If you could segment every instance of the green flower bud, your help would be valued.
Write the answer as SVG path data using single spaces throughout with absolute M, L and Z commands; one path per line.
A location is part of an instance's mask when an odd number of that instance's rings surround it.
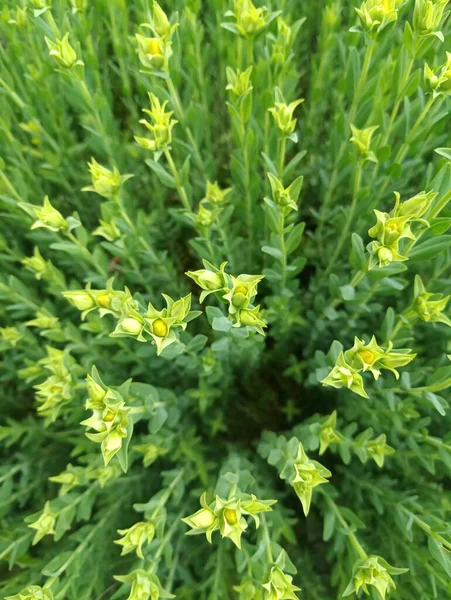
M 404 573 L 409 569 L 395 568 L 388 564 L 385 560 L 378 556 L 370 556 L 365 559 L 357 561 L 354 568 L 353 577 L 342 595 L 345 597 L 353 594 L 357 594 L 361 588 L 368 596 L 370 593 L 367 586 L 374 586 L 383 600 L 385 600 L 386 594 L 392 589 L 396 588 L 395 584 L 390 575 L 396 575 Z
M 224 282 L 223 278 L 217 273 L 206 269 L 196 271 L 192 272 L 190 271 L 185 274 L 193 279 L 197 284 L 200 287 L 205 290 L 214 291 L 222 289 L 224 286 Z
M 168 38 L 171 34 L 172 28 L 166 15 L 158 3 L 154 0 L 153 5 L 153 10 L 152 14 L 153 20 L 153 28 L 158 36 L 164 39 Z
M 310 509 L 313 488 L 321 484 L 329 482 L 326 479 L 331 476 L 331 472 L 318 462 L 310 460 L 306 454 L 300 442 L 296 460 L 294 464 L 295 475 L 291 482 L 295 491 L 301 502 L 304 513 L 307 517 Z
M 4 328 L 0 328 L 0 338 L 2 342 L 5 342 L 13 347 L 15 347 L 19 341 L 23 338 L 23 334 L 15 327 L 6 327 Z
M 439 38 L 441 34 L 438 29 L 442 20 L 444 11 L 448 4 L 448 0 L 415 0 L 415 5 L 413 17 L 413 31 L 417 34 L 421 36 L 437 35 Z
M 395 452 L 394 448 L 393 448 L 386 443 L 386 436 L 387 435 L 383 434 L 372 440 L 367 443 L 366 449 L 373 460 L 374 460 L 380 469 L 384 466 L 385 456 L 393 455 Z
M 207 180 L 206 189 L 206 193 L 205 200 L 213 205 L 220 205 L 225 202 L 227 197 L 231 191 L 231 188 L 221 189 L 217 182 L 212 183 Z
M 256 8 L 252 2 L 252 0 L 235 0 L 233 13 L 230 11 L 226 13 L 226 16 L 231 16 L 235 18 L 236 22 L 236 27 L 239 34 L 245 37 L 251 38 L 258 34 L 267 24 L 269 20 L 268 10 L 264 7 L 260 8 Z
M 430 89 L 436 96 L 441 94 L 446 95 L 451 93 L 451 53 L 446 51 L 446 60 L 442 67 L 434 71 L 426 64 L 424 68 L 424 78 L 426 83 Z
M 342 443 L 345 439 L 336 429 L 337 413 L 338 412 L 334 411 L 326 420 L 321 426 L 319 433 L 320 448 L 319 453 L 320 456 L 324 454 L 329 446 L 333 444 L 338 444 Z
M 22 260 L 22 264 L 31 271 L 35 273 L 37 279 L 41 279 L 41 277 L 46 273 L 49 264 L 41 255 L 38 247 L 35 247 L 33 253 L 33 257 L 27 257 Z
M 264 600 L 282 600 L 286 599 L 291 600 L 297 600 L 298 596 L 294 593 L 302 589 L 292 584 L 293 578 L 285 573 L 278 567 L 272 567 L 270 573 L 268 582 L 262 585 L 266 591 L 264 596 Z
M 120 324 L 120 330 L 124 333 L 126 333 L 134 336 L 139 335 L 143 327 L 143 323 L 136 319 L 128 317 L 122 320 L 118 326 L 118 328 Z
M 293 118 L 294 111 L 304 100 L 300 99 L 288 104 L 276 102 L 274 107 L 268 109 L 273 116 L 277 126 L 284 137 L 290 136 L 294 131 L 296 126 L 297 120 Z
M 196 216 L 196 224 L 200 227 L 206 227 L 206 228 L 210 227 L 213 221 L 213 216 L 212 212 L 201 203 L 199 206 L 198 212 Z
M 100 220 L 100 225 L 93 232 L 93 236 L 100 236 L 111 242 L 115 241 L 121 237 L 121 232 L 117 226 L 115 220 L 108 222 Z
M 251 82 L 252 65 L 247 70 L 241 71 L 238 69 L 235 71 L 228 67 L 227 66 L 226 71 L 227 83 L 226 90 L 238 97 L 244 96 L 244 95 L 249 93 L 253 88 Z
M 57 513 L 54 513 L 51 508 L 49 502 L 46 502 L 43 511 L 37 520 L 29 524 L 28 527 L 37 531 L 36 532 L 32 544 L 35 545 L 46 535 L 55 535 L 55 528 Z
M 238 322 L 243 325 L 251 327 L 255 327 L 259 329 L 266 328 L 268 324 L 261 318 L 262 312 L 260 309 L 260 305 L 252 309 L 240 310 L 237 316 L 238 318 Z
M 273 202 L 282 208 L 285 216 L 289 214 L 293 210 L 298 210 L 298 201 L 303 183 L 303 175 L 297 178 L 285 189 L 281 181 L 271 173 L 267 173 L 270 182 L 273 200 Z
M 35 585 L 30 585 L 25 588 L 18 593 L 12 596 L 5 597 L 5 600 L 53 600 L 54 596 L 50 588 L 45 588 Z
M 49 38 L 45 38 L 46 43 L 50 51 L 49 53 L 55 60 L 60 67 L 64 69 L 71 69 L 77 65 L 81 66 L 85 65 L 82 61 L 77 59 L 77 56 L 75 51 L 69 43 L 69 33 L 66 33 L 62 40 L 56 39 L 54 43 Z
M 124 182 L 134 176 L 130 174 L 125 175 L 121 175 L 115 166 L 112 171 L 102 166 L 92 158 L 90 163 L 88 165 L 92 180 L 92 186 L 84 187 L 81 191 L 93 191 L 101 196 L 109 199 L 116 198 Z
M 368 33 L 378 33 L 384 29 L 390 23 L 397 20 L 398 16 L 398 10 L 404 0 L 364 0 L 359 8 L 355 9 L 358 15 L 362 29 Z
M 320 382 L 325 386 L 331 386 L 337 388 L 341 388 L 345 387 L 357 394 L 365 398 L 368 398 L 363 385 L 363 379 L 356 369 L 355 369 L 346 362 L 343 351 L 341 352 L 337 359 L 336 364 L 328 375 Z
M 151 522 L 140 522 L 134 524 L 131 528 L 123 530 L 118 530 L 118 533 L 123 536 L 120 540 L 115 540 L 115 543 L 122 546 L 121 556 L 129 553 L 135 551 L 139 558 L 144 559 L 144 556 L 142 550 L 143 545 L 151 542 L 155 534 L 155 525 Z
M 76 308 L 81 311 L 91 310 L 96 307 L 96 303 L 92 295 L 87 291 L 80 290 L 78 291 L 69 291 L 63 292 L 63 296 Z
M 18 203 L 19 207 L 26 212 L 36 220 L 31 227 L 32 230 L 41 227 L 49 229 L 55 232 L 62 230 L 66 230 L 68 228 L 68 224 L 59 211 L 54 208 L 50 202 L 48 196 L 45 196 L 43 206 L 39 207 L 35 205 L 26 203 Z
M 161 598 L 172 598 L 176 597 L 162 588 L 159 578 L 154 574 L 150 573 L 143 569 L 137 569 L 127 575 L 123 576 L 115 576 L 116 580 L 127 584 L 131 584 L 131 590 L 127 600 L 158 600 Z
M 138 34 L 135 35 L 138 45 L 138 54 L 140 62 L 147 68 L 153 70 L 162 70 L 165 66 L 166 60 L 164 42 L 159 38 L 154 37 L 152 38 L 147 38 Z
M 363 129 L 359 129 L 351 124 L 352 137 L 350 139 L 361 156 L 364 160 L 368 160 L 374 162 L 378 162 L 376 157 L 374 153 L 370 149 L 371 140 L 374 133 L 378 128 L 379 126 L 370 127 Z

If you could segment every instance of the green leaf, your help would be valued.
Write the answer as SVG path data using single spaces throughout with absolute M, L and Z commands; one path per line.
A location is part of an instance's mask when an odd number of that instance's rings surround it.
M 449 577 L 451 577 L 451 551 L 444 547 L 443 544 L 435 539 L 430 534 L 428 537 L 428 548 L 433 558 L 440 563 L 443 568 Z
M 434 237 L 430 238 L 416 245 L 409 253 L 409 261 L 413 262 L 417 262 L 429 260 L 435 257 L 447 249 L 451 246 L 451 235 L 446 235 L 448 236 Z
M 164 167 L 159 163 L 151 159 L 146 159 L 145 162 L 153 171 L 157 176 L 160 182 L 167 187 L 174 189 L 176 188 L 176 185 L 174 177 L 166 171 Z
M 448 230 L 451 225 L 451 218 L 447 217 L 437 217 L 432 220 L 429 230 L 433 235 L 442 235 Z
M 263 252 L 274 257 L 275 258 L 279 259 L 283 259 L 283 253 L 279 249 L 272 247 L 268 246 L 264 246 L 261 248 L 262 252 Z
M 358 271 L 362 270 L 366 267 L 367 261 L 364 244 L 362 238 L 357 234 L 353 232 L 351 239 L 351 243 L 352 245 L 350 257 L 350 262 L 353 268 Z
M 294 252 L 298 247 L 302 241 L 302 237 L 305 227 L 305 223 L 303 222 L 297 224 L 289 233 L 285 242 L 285 248 L 287 256 Z
M 73 553 L 70 551 L 66 551 L 57 554 L 42 570 L 41 572 L 44 576 L 51 577 L 59 577 L 65 568 L 65 563 L 69 560 Z

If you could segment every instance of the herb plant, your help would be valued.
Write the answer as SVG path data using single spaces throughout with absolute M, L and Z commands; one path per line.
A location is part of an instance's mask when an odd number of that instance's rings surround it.
M 345 597 L 439 600 L 451 597 L 451 448 L 449 391 L 451 387 L 450 281 L 451 245 L 450 51 L 447 0 L 310 0 L 255 0 L 104 0 L 3 0 L 0 12 L 0 349 L 1 353 L 0 592 L 8 600 L 155 600 L 166 598 L 210 600 L 328 600 Z

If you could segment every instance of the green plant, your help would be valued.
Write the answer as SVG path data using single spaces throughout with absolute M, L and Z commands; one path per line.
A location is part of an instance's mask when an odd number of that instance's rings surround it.
M 177 0 L 160 3 L 150 0 L 5 0 L 0 11 L 0 258 L 1 443 L 0 488 L 0 592 L 11 600 L 148 599 L 253 600 L 316 599 L 369 595 L 374 599 L 447 598 L 451 593 L 451 446 L 448 392 L 451 387 L 450 279 L 451 239 L 451 153 L 449 133 L 451 78 L 447 0 L 366 0 L 362 2 L 275 0 Z

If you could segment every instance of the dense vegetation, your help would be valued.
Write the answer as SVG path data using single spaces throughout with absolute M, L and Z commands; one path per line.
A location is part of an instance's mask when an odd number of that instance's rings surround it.
M 450 281 L 451 237 L 450 56 L 447 0 L 308 0 L 256 0 L 133 0 L 4 0 L 0 12 L 0 395 L 0 593 L 10 600 L 192 599 L 207 600 L 327 600 L 343 597 L 447 599 L 451 593 L 451 447 L 449 390 L 451 386 Z

